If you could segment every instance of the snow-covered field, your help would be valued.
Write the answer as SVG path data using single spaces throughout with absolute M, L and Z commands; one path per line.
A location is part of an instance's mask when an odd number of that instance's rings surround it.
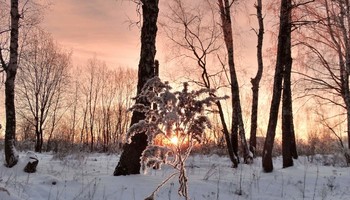
M 274 161 L 275 169 L 273 173 L 263 173 L 261 167 L 261 159 L 256 159 L 254 165 L 240 165 L 238 169 L 231 168 L 229 158 L 214 156 L 191 156 L 187 163 L 187 170 L 189 181 L 189 193 L 192 200 L 216 200 L 259 199 L 263 200 L 284 199 L 350 199 L 350 168 L 345 168 L 310 164 L 304 156 L 295 161 L 295 166 L 287 169 L 281 169 L 282 159 L 277 157 Z M 147 174 L 115 177 L 111 175 L 119 158 L 117 155 L 95 154 L 77 154 L 68 156 L 62 159 L 54 159 L 52 154 L 38 154 L 39 160 L 38 172 L 33 174 L 23 173 L 25 153 L 20 153 L 22 162 L 10 170 L 2 165 L 0 169 L 0 200 L 7 200 L 23 199 L 30 200 L 133 200 L 141 200 L 150 195 L 157 186 L 173 172 L 171 168 L 165 166 L 160 170 L 151 170 Z M 163 200 L 170 200 L 183 199 L 177 195 L 178 183 L 175 177 L 157 192 L 156 199 Z M 3 158 L 0 162 L 4 163 Z

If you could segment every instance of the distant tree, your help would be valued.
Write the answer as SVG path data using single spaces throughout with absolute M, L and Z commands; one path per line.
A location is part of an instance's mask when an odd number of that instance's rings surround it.
M 349 1 L 335 0 L 317 0 L 306 6 L 299 14 L 304 17 L 308 16 L 303 20 L 309 23 L 305 28 L 296 30 L 297 42 L 302 59 L 299 60 L 300 65 L 306 70 L 297 73 L 302 76 L 299 82 L 303 84 L 304 92 L 304 96 L 310 98 L 316 98 L 320 105 L 326 109 L 336 106 L 342 109 L 341 113 L 337 112 L 333 108 L 331 112 L 323 113 L 321 123 L 333 133 L 339 140 L 346 157 L 349 157 L 350 137 L 350 88 L 349 84 L 350 70 L 350 13 L 350 6 Z M 344 116 L 346 123 L 347 147 L 341 143 L 341 133 L 335 131 L 334 127 L 329 125 L 331 123 L 326 121 L 334 118 L 331 116 Z
M 127 128 L 126 126 L 130 123 L 131 113 L 126 110 L 131 106 L 132 98 L 134 94 L 134 86 L 136 82 L 134 71 L 129 69 L 118 68 L 113 70 L 109 69 L 103 69 L 101 76 L 101 96 L 99 105 L 100 109 L 98 120 L 100 133 L 97 139 L 102 143 L 103 151 L 107 152 L 109 150 L 109 146 L 112 144 L 117 148 L 119 148 L 124 138 Z
M 3 55 L 4 50 L 0 45 L 0 59 L 2 70 L 6 73 L 5 90 L 5 105 L 6 119 L 5 142 L 5 154 L 6 166 L 10 168 L 17 164 L 19 157 L 16 152 L 15 145 L 16 123 L 15 98 L 15 82 L 18 65 L 18 52 L 19 30 L 19 21 L 21 16 L 18 8 L 19 4 L 18 0 L 11 0 L 10 21 L 10 43 L 9 60 L 7 64 Z
M 81 85 L 81 90 L 83 97 L 83 120 L 81 140 L 85 135 L 85 145 L 90 144 L 90 151 L 93 152 L 96 140 L 95 133 L 97 129 L 98 109 L 101 98 L 102 86 L 102 71 L 106 69 L 106 64 L 102 61 L 95 57 L 88 60 L 85 70 L 86 70 L 85 76 L 82 84 Z
M 231 101 L 233 111 L 232 114 L 232 118 L 231 143 L 235 152 L 237 152 L 238 146 L 238 135 L 240 136 L 240 140 L 242 144 L 244 161 L 246 163 L 251 163 L 253 160 L 252 156 L 249 150 L 248 144 L 246 140 L 244 125 L 243 120 L 242 111 L 239 92 L 239 86 L 235 67 L 234 56 L 233 37 L 231 17 L 231 13 L 230 9 L 234 2 L 235 1 L 223 0 L 218 0 L 218 4 L 220 12 L 221 20 L 222 24 L 221 25 L 224 37 L 224 41 L 226 46 L 229 70 L 230 80 L 231 97 Z
M 115 78 L 117 78 L 115 81 L 118 89 L 117 96 L 118 96 L 114 111 L 116 120 L 114 120 L 115 124 L 115 128 L 113 136 L 113 140 L 116 145 L 118 149 L 122 147 L 122 145 L 125 141 L 125 137 L 124 137 L 126 132 L 129 127 L 131 119 L 131 113 L 126 110 L 131 107 L 133 103 L 132 98 L 136 92 L 135 86 L 137 81 L 137 70 L 127 70 L 125 71 L 121 71 L 120 75 Z M 121 83 L 120 80 L 124 80 Z
M 131 113 L 127 112 L 127 108 L 131 107 L 135 89 L 136 77 L 136 70 L 130 69 L 123 67 L 111 68 L 102 61 L 95 57 L 89 59 L 86 65 L 80 66 L 75 69 L 70 71 L 68 88 L 64 88 L 65 92 L 63 96 L 64 115 L 57 125 L 56 133 L 60 130 L 60 134 L 56 134 L 52 136 L 52 140 L 61 140 L 72 145 L 76 144 L 80 144 L 80 150 L 91 149 L 94 151 L 111 151 L 120 150 L 122 144 L 125 139 L 125 133 L 130 123 Z
M 159 0 L 141 0 L 139 2 L 142 6 L 142 13 L 143 21 L 141 31 L 141 49 L 139 65 L 138 71 L 138 75 L 137 94 L 140 94 L 143 87 L 148 80 L 155 76 L 155 62 L 156 48 L 157 22 L 159 9 L 158 6 Z M 141 168 L 140 159 L 141 155 L 147 145 L 147 137 L 144 133 L 135 135 L 131 138 L 132 142 L 124 145 L 123 152 L 117 165 L 114 172 L 115 176 L 121 175 L 138 174 L 140 173 L 140 166 Z M 145 114 L 134 110 L 131 121 L 131 125 L 137 123 L 145 118 Z M 149 105 L 150 103 L 145 99 L 136 99 L 136 103 L 139 104 Z
M 280 25 L 278 39 L 277 55 L 274 79 L 273 92 L 271 103 L 270 114 L 265 142 L 263 152 L 262 160 L 263 170 L 266 172 L 270 172 L 273 170 L 272 153 L 278 117 L 279 108 L 283 89 L 282 118 L 282 145 L 283 167 L 288 167 L 293 165 L 292 157 L 297 158 L 294 132 L 293 115 L 292 109 L 291 78 L 292 61 L 291 52 L 291 43 L 292 21 L 292 0 L 281 0 L 280 13 Z
M 112 111 L 113 107 L 112 107 L 118 92 L 116 89 L 117 85 L 113 79 L 117 78 L 116 73 L 107 69 L 106 68 L 103 72 L 102 76 L 101 97 L 102 117 L 100 117 L 100 125 L 102 134 L 102 140 L 103 152 L 107 152 L 110 141 L 112 129 Z
M 256 153 L 256 145 L 257 141 L 256 136 L 258 125 L 258 114 L 259 96 L 259 92 L 260 82 L 262 77 L 264 65 L 263 67 L 263 56 L 262 51 L 263 43 L 264 29 L 264 25 L 262 11 L 262 0 L 257 0 L 257 2 L 255 5 L 257 12 L 256 16 L 257 16 L 259 27 L 257 31 L 255 31 L 257 35 L 258 39 L 257 44 L 257 53 L 258 69 L 257 73 L 255 77 L 251 79 L 252 89 L 252 100 L 251 121 L 250 137 L 249 144 L 250 150 L 253 154 L 255 157 Z
M 18 87 L 17 91 L 18 95 L 18 101 L 20 108 L 17 112 L 23 118 L 31 124 L 35 129 L 36 139 L 35 152 L 42 152 L 43 142 L 44 130 L 51 128 L 47 132 L 50 139 L 58 121 L 61 117 L 63 115 L 59 112 L 63 110 L 63 97 L 65 89 L 68 85 L 70 61 L 70 53 L 67 53 L 55 44 L 53 40 L 49 34 L 39 30 L 32 30 L 33 35 L 27 38 L 28 43 L 22 51 L 21 60 L 18 76 Z

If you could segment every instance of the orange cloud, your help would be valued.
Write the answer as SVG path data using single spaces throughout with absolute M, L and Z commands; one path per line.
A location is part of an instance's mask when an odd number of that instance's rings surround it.
M 62 0 L 55 1 L 45 14 L 43 23 L 43 27 L 52 34 L 55 39 L 66 48 L 73 50 L 73 59 L 75 64 L 84 64 L 83 61 L 95 55 L 100 59 L 105 61 L 112 66 L 120 65 L 124 66 L 137 67 L 139 54 L 139 29 L 135 28 L 129 30 L 128 18 L 137 19 L 136 12 L 136 5 L 132 3 L 124 2 L 100 0 L 91 1 L 79 0 Z

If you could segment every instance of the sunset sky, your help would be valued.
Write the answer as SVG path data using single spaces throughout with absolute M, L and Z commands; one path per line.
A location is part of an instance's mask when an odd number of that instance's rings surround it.
M 137 19 L 136 12 L 136 7 L 134 3 L 125 1 L 107 0 L 96 0 L 92 1 L 80 0 L 61 0 L 54 1 L 44 16 L 44 20 L 42 24 L 43 28 L 52 34 L 55 40 L 59 42 L 64 47 L 73 51 L 73 59 L 75 65 L 81 65 L 86 59 L 91 58 L 95 55 L 99 59 L 106 61 L 107 65 L 118 66 L 134 66 L 138 64 L 139 40 L 139 29 L 136 27 L 130 28 L 128 18 L 135 20 Z
M 134 21 L 138 20 L 136 9 L 136 4 L 127 0 L 93 0 L 89 1 L 83 0 L 62 0 L 58 1 L 52 1 L 52 5 L 45 13 L 42 25 L 44 29 L 53 35 L 54 39 L 60 43 L 63 47 L 73 51 L 73 57 L 74 65 L 82 65 L 88 58 L 92 58 L 94 55 L 111 66 L 119 66 L 137 68 L 139 58 L 140 46 L 140 29 L 135 26 L 130 26 L 130 19 Z M 243 40 L 239 39 L 235 41 L 235 47 L 239 53 L 237 55 L 237 62 L 244 61 L 241 68 L 244 69 L 252 68 L 255 74 L 256 64 L 255 54 L 256 38 L 249 24 L 248 13 L 244 13 L 244 17 L 235 15 L 235 29 L 240 37 L 245 39 Z M 156 57 L 160 60 L 163 67 L 170 64 L 164 61 L 168 50 L 162 39 L 161 31 L 158 31 L 157 42 L 157 53 Z M 167 1 L 160 1 L 159 6 L 160 7 L 159 20 L 167 11 Z M 253 0 L 250 7 L 253 8 Z
M 86 60 L 95 56 L 99 59 L 105 61 L 109 67 L 129 67 L 137 69 L 140 51 L 140 29 L 135 26 L 130 26 L 130 19 L 137 22 L 138 18 L 136 8 L 136 4 L 127 0 L 61 0 L 57 1 L 50 1 L 52 4 L 44 14 L 42 26 L 47 32 L 51 33 L 55 40 L 65 48 L 73 51 L 73 62 L 74 66 L 81 66 L 86 64 Z M 238 4 L 232 11 L 233 20 L 234 36 L 235 56 L 237 71 L 239 75 L 242 96 L 246 95 L 250 96 L 251 89 L 250 78 L 254 77 L 257 69 L 256 58 L 256 36 L 252 29 L 256 22 L 256 17 L 249 14 L 255 12 L 254 7 L 254 0 L 251 0 L 243 6 Z M 179 64 L 169 61 L 168 57 L 171 57 L 170 44 L 165 42 L 166 40 L 159 26 L 157 38 L 157 52 L 156 59 L 160 60 L 161 67 L 160 72 L 161 78 L 167 80 L 171 79 L 176 80 L 183 75 L 183 69 L 190 65 L 195 68 L 196 62 Z M 168 13 L 168 7 L 169 1 L 160 1 L 159 5 L 160 9 L 158 21 L 162 21 L 163 16 Z M 268 107 L 267 96 L 261 98 L 263 107 Z M 242 100 L 248 104 L 244 106 L 250 111 L 250 101 Z M 201 1 L 194 1 L 188 0 L 189 4 L 201 3 Z M 264 75 L 264 78 L 271 79 L 272 75 Z M 221 67 L 219 62 L 215 61 L 214 65 Z M 271 22 L 267 21 L 265 26 L 271 26 Z M 269 66 L 266 65 L 265 73 L 269 71 Z M 271 36 L 266 36 L 267 42 Z M 265 47 L 268 46 L 265 41 Z
M 40 0 L 50 2 L 51 5 L 45 11 L 41 25 L 43 29 L 52 34 L 53 38 L 64 48 L 73 51 L 72 59 L 74 66 L 81 66 L 85 65 L 87 60 L 95 56 L 100 60 L 105 61 L 108 67 L 129 67 L 137 69 L 140 51 L 140 28 L 135 26 L 130 26 L 130 20 L 137 21 L 138 19 L 136 8 L 136 4 L 127 0 L 61 0 L 57 1 L 49 0 Z M 236 69 L 239 75 L 239 83 L 241 87 L 241 93 L 243 106 L 248 114 L 250 108 L 251 78 L 255 76 L 257 68 L 256 59 L 256 35 L 251 29 L 256 26 L 256 19 L 254 15 L 254 0 L 249 0 L 244 5 L 239 4 L 232 9 L 233 22 Z M 162 79 L 172 81 L 183 75 L 183 69 L 191 65 L 195 68 L 196 62 L 180 64 L 169 61 L 168 57 L 171 57 L 170 44 L 165 42 L 166 40 L 162 31 L 159 27 L 157 38 L 157 53 L 156 57 L 161 63 L 160 74 Z M 274 63 L 269 64 L 270 58 L 265 59 L 265 66 L 262 84 L 269 89 L 272 83 Z M 271 45 L 271 36 L 269 32 L 273 26 L 276 30 L 277 24 L 269 19 L 269 15 L 265 15 L 265 26 L 266 30 L 264 46 L 266 48 Z M 261 97 L 260 105 L 264 110 L 268 110 L 269 106 L 269 92 L 265 92 Z M 160 1 L 159 5 L 160 9 L 158 21 L 168 12 L 167 8 L 169 1 Z M 188 0 L 191 4 L 202 2 L 199 0 L 195 1 Z M 217 60 L 212 64 L 221 67 Z M 266 57 L 266 49 L 263 51 Z M 266 116 L 267 112 L 263 114 Z

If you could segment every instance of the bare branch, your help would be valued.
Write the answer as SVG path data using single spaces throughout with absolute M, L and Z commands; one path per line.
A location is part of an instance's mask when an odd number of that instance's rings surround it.
M 0 46 L 0 62 L 2 69 L 0 71 L 1 72 L 5 71 L 7 68 L 7 66 L 4 60 L 2 52 L 2 48 Z
M 303 2 L 295 3 L 292 5 L 292 9 L 297 7 L 302 6 L 315 2 L 315 0 L 311 0 Z

